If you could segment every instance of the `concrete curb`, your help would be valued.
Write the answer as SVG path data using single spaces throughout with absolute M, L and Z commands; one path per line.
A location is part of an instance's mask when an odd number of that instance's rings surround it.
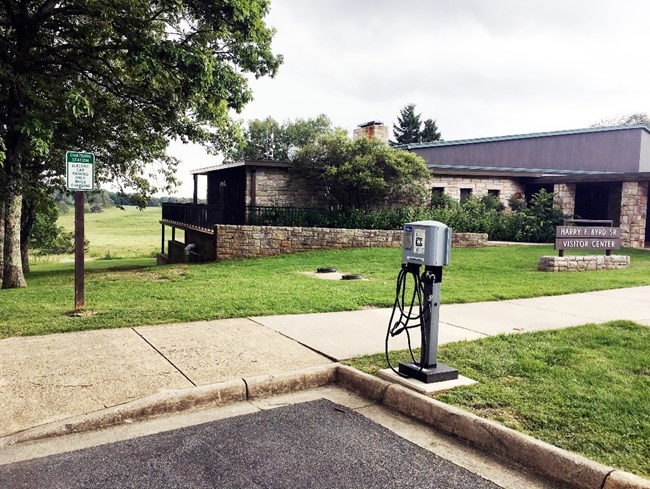
M 192 409 L 214 407 L 295 391 L 313 388 L 335 383 L 337 364 L 326 365 L 278 375 L 270 375 L 227 381 L 216 384 L 195 387 L 184 389 L 163 391 L 137 400 L 91 413 L 39 426 L 20 432 L 0 437 L 0 448 L 25 442 L 69 434 L 101 429 L 159 415 L 184 411 Z
M 335 382 L 337 368 L 337 364 L 329 364 L 324 366 L 320 366 L 292 372 L 274 375 L 266 375 L 254 377 L 250 379 L 243 379 L 247 387 L 247 399 L 258 399 L 286 393 L 309 389 L 320 387 L 331 384 Z
M 630 473 L 616 470 L 610 474 L 603 487 L 603 489 L 646 489 L 650 488 L 650 482 L 648 480 Z
M 406 388 L 340 364 L 331 364 L 298 371 L 274 375 L 267 375 L 172 391 L 164 391 L 148 397 L 100 411 L 37 427 L 0 438 L 0 448 L 30 441 L 73 433 L 100 429 L 158 415 L 192 409 L 218 406 L 335 384 L 402 414 L 419 420 L 441 431 L 461 439 L 483 450 L 519 464 L 547 478 L 561 483 L 564 487 L 576 489 L 650 489 L 650 480 L 622 471 L 616 470 L 479 417 L 461 409 L 440 402 Z
M 559 448 L 480 417 L 456 407 L 445 404 L 401 386 L 359 371 L 351 367 L 339 365 L 337 372 L 337 383 L 343 387 L 400 413 L 419 420 L 433 427 L 463 440 L 489 453 L 495 454 L 510 461 L 514 461 L 547 478 L 562 483 L 564 487 L 579 489 L 650 489 L 650 481 L 626 472 L 616 470 L 573 453 Z
M 458 408 L 438 401 L 397 384 L 390 383 L 341 364 L 337 372 L 337 382 L 344 387 L 402 414 L 419 420 L 439 430 L 461 439 L 487 452 L 518 463 L 538 474 L 555 481 L 562 483 L 564 487 L 579 489 L 650 489 L 650 480 L 622 471 L 617 470 L 511 429 Z
M 147 397 L 99 411 L 47 424 L 9 435 L 0 438 L 0 448 L 25 442 L 68 434 L 100 429 L 162 414 L 182 411 L 200 407 L 214 407 L 229 404 L 246 400 L 246 383 L 242 380 L 234 380 L 221 383 L 184 389 L 162 391 Z
M 401 413 L 415 418 L 442 431 L 464 440 L 488 452 L 518 463 L 547 478 L 561 483 L 565 486 L 577 489 L 601 489 L 605 481 L 613 469 L 603 465 L 518 432 L 455 407 L 447 405 L 394 383 L 387 389 L 382 403 Z
M 393 384 L 377 377 L 370 375 L 348 366 L 344 365 L 339 365 L 336 372 L 336 383 L 353 392 L 374 402 L 381 403 L 384 397 L 386 390 Z

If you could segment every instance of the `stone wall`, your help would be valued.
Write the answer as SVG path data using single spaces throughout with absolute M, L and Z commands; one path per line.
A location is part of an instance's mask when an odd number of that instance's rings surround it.
M 473 247 L 481 247 L 487 245 L 488 237 L 488 233 L 452 233 L 452 247 L 458 247 L 462 248 Z
M 589 256 L 566 256 L 562 257 L 554 256 L 541 256 L 538 260 L 538 270 L 545 272 L 572 272 L 602 270 L 611 270 L 629 267 L 631 257 L 622 255 L 613 255 L 609 256 L 601 255 L 591 255 Z
M 648 182 L 623 182 L 622 190 L 620 218 L 620 223 L 622 239 L 621 242 L 622 246 L 637 248 L 643 248 L 645 243 L 645 231 L 648 208 Z
M 554 204 L 561 209 L 562 213 L 569 217 L 573 217 L 575 210 L 576 184 L 568 184 L 560 183 L 554 185 L 553 196 Z
M 251 194 L 250 189 L 246 194 L 246 205 L 307 207 L 316 208 L 327 208 L 335 202 L 324 187 L 307 183 L 291 177 L 288 168 L 280 168 L 258 167 L 255 171 L 255 204 L 251 200 Z M 507 207 L 509 197 L 518 192 L 524 193 L 525 189 L 523 184 L 516 178 L 482 176 L 478 177 L 465 177 L 442 175 L 433 175 L 429 182 L 429 188 L 439 187 L 444 188 L 444 192 L 455 200 L 460 201 L 460 189 L 472 189 L 472 195 L 478 198 L 488 195 L 489 190 L 499 191 L 499 200 Z M 251 188 L 252 184 L 251 168 L 247 168 L 246 179 L 247 189 Z M 429 203 L 429 194 L 425 203 Z
M 525 186 L 516 178 L 479 176 L 481 177 L 467 177 L 443 175 L 438 175 L 434 174 L 429 182 L 429 188 L 444 188 L 444 194 L 448 195 L 456 201 L 460 201 L 461 189 L 471 189 L 473 197 L 480 198 L 487 195 L 489 190 L 494 190 L 499 192 L 499 199 L 507 208 L 509 197 L 518 192 L 525 193 Z
M 288 168 L 280 168 L 258 167 L 255 171 L 255 202 L 251 202 L 251 190 L 246 191 L 246 205 L 292 207 L 327 208 L 332 203 L 332 199 L 323 187 L 307 183 L 291 177 Z M 252 189 L 252 174 L 251 169 L 247 167 L 246 178 L 246 189 Z
M 238 225 L 216 225 L 215 231 L 216 260 L 221 261 L 230 259 L 277 255 L 308 251 L 330 249 L 339 249 L 355 247 L 382 247 L 401 248 L 403 234 L 402 230 L 371 230 L 295 227 L 252 226 Z M 453 233 L 452 246 L 460 247 L 481 246 L 487 244 L 487 235 L 478 233 Z

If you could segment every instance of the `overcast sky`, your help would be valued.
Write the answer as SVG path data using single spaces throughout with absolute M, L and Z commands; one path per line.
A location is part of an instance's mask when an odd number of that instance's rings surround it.
M 326 0 L 272 0 L 268 24 L 277 29 L 273 50 L 285 56 L 277 77 L 250 81 L 255 98 L 237 118 L 246 120 L 271 116 L 280 121 L 326 114 L 336 125 L 351 131 L 360 123 L 376 119 L 392 126 L 404 105 L 414 102 L 423 119 L 435 118 L 445 140 L 449 140 L 588 127 L 597 120 L 635 112 L 650 112 L 650 62 L 647 52 L 650 45 L 650 0 Z M 183 159 L 178 176 L 190 183 L 188 169 L 208 166 L 216 162 L 191 148 L 174 146 L 173 154 Z M 191 195 L 191 185 L 184 185 L 178 195 Z

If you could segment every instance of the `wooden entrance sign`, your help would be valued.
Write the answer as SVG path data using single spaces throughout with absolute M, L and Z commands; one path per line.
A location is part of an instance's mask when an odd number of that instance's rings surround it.
M 555 249 L 559 251 L 559 256 L 563 256 L 564 249 L 574 249 L 597 250 L 605 251 L 606 255 L 610 255 L 612 250 L 617 250 L 621 248 L 621 228 L 611 226 L 565 225 L 556 227 Z M 588 223 L 591 221 L 580 220 L 579 223 Z M 604 221 L 595 221 L 601 223 Z

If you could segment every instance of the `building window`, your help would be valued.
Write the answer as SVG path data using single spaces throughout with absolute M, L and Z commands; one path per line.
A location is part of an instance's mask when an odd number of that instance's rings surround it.
M 488 189 L 488 196 L 494 197 L 498 199 L 500 196 L 500 190 L 496 189 Z
M 448 198 L 445 195 L 445 187 L 432 187 L 431 196 L 431 207 L 433 208 L 442 207 L 446 207 L 446 203 Z
M 464 203 L 471 197 L 472 193 L 472 189 L 470 188 L 461 188 L 460 191 L 460 203 L 462 204 Z

